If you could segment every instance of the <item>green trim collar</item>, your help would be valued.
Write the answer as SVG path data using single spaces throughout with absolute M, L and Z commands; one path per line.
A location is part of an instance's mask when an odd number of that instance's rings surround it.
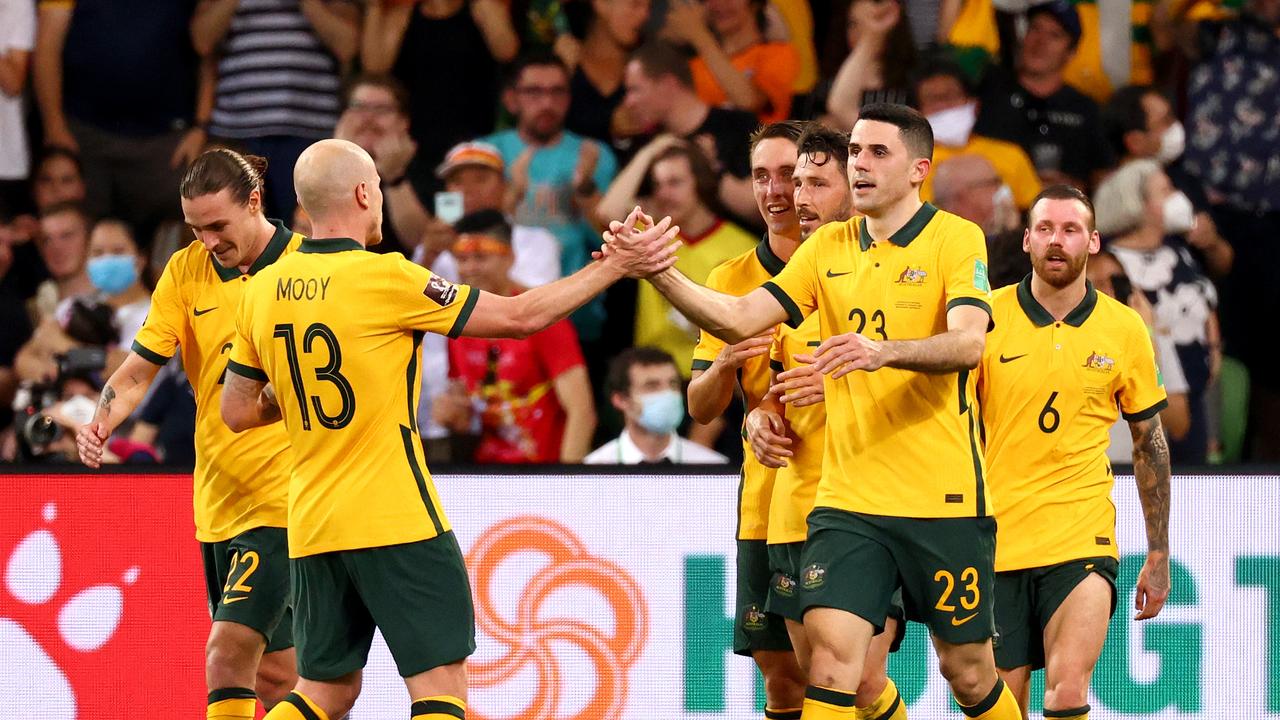
M 767 232 L 756 247 L 756 256 L 761 265 L 771 276 L 775 276 L 784 269 L 786 263 L 773 252 L 769 243 L 769 238 Z
M 318 239 L 306 238 L 301 245 L 298 252 L 324 254 L 355 250 L 359 251 L 366 249 L 352 238 L 336 238 Z
M 1053 316 L 1035 299 L 1031 289 L 1031 274 L 1028 274 L 1017 286 L 1017 297 L 1020 307 L 1036 327 L 1044 327 L 1055 322 Z M 1081 302 L 1070 312 L 1066 316 L 1062 321 L 1073 327 L 1081 327 L 1090 316 L 1096 307 L 1098 299 L 1096 289 L 1090 281 L 1086 280 L 1086 293 Z
M 248 275 L 252 276 L 277 260 L 283 253 L 295 233 L 284 225 L 282 221 L 268 218 L 268 222 L 276 228 L 271 238 L 263 251 L 250 267 Z M 209 260 L 221 281 L 225 282 L 237 279 L 244 275 L 237 267 L 227 268 L 218 263 L 210 252 Z
M 929 202 L 925 202 L 906 224 L 890 236 L 889 241 L 895 245 L 905 248 L 914 240 L 937 213 L 938 209 Z M 874 240 L 869 234 L 864 218 L 859 224 L 859 243 L 862 250 L 867 251 Z

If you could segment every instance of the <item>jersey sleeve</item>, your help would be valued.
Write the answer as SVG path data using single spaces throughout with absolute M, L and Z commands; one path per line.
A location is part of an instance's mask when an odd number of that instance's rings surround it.
M 709 369 L 727 343 L 704 330 L 700 330 L 698 342 L 693 351 L 691 366 L 691 371 L 704 371 Z M 711 271 L 707 278 L 706 286 L 710 289 L 725 292 L 725 283 L 729 273 L 723 268 L 718 266 Z
M 772 280 L 766 282 L 762 285 L 777 301 L 787 314 L 787 324 L 793 328 L 798 328 L 805 318 L 816 310 L 819 290 L 817 259 L 818 249 L 825 237 L 824 231 L 828 228 L 822 228 L 816 235 L 800 245 L 786 265 Z
M 1141 321 L 1130 323 L 1127 333 L 1129 337 L 1126 365 L 1122 371 L 1120 388 L 1117 394 L 1122 417 L 1127 421 L 1134 422 L 1148 419 L 1156 415 L 1167 406 L 1167 395 L 1156 363 L 1154 346 Z
M 227 365 L 227 371 L 259 382 L 268 382 L 268 377 L 264 371 L 261 359 L 252 341 L 252 316 L 250 310 L 252 288 L 250 286 L 243 295 L 236 312 L 235 334 L 232 341 L 232 346 Z
M 770 347 L 769 360 L 770 370 L 776 373 L 784 372 L 786 360 L 783 337 L 781 326 L 775 328 L 772 337 L 772 342 Z
M 186 253 L 177 253 L 170 259 L 160 277 L 153 292 L 148 315 L 131 346 L 132 351 L 155 365 L 165 365 L 175 353 L 185 329 L 188 309 L 187 304 L 181 293 L 179 280 L 176 276 L 179 271 L 177 267 Z
M 479 291 L 469 286 L 451 282 L 397 255 L 389 272 L 386 307 L 389 315 L 395 319 L 402 328 L 438 333 L 453 338 L 460 336 L 479 298 Z
M 982 309 L 992 317 L 990 282 L 989 284 L 985 236 L 979 227 L 966 221 L 957 221 L 947 232 L 941 244 L 939 259 L 939 271 L 944 283 L 947 310 L 963 305 L 972 305 Z

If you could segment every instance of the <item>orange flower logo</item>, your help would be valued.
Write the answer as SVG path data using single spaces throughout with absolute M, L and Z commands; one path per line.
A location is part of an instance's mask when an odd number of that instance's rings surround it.
M 505 720 L 609 720 L 622 717 L 628 694 L 628 673 L 645 646 L 648 628 L 647 607 L 639 586 L 628 573 L 609 561 L 593 555 L 569 528 L 542 517 L 522 516 L 495 524 L 476 540 L 465 560 L 474 585 L 477 628 L 507 648 L 504 656 L 491 661 L 471 661 L 468 666 L 470 686 L 479 689 L 505 684 L 531 663 L 536 670 L 538 689 L 522 712 Z M 596 678 L 594 694 L 579 713 L 569 718 L 560 714 L 565 679 L 552 644 L 572 643 L 592 661 Z M 529 553 L 544 555 L 549 562 L 530 578 L 520 594 L 514 620 L 499 614 L 494 594 L 494 576 L 513 555 Z M 549 614 L 544 607 L 551 596 L 568 589 L 596 592 L 613 612 L 612 632 L 576 617 L 559 617 Z M 468 707 L 469 718 L 487 719 Z

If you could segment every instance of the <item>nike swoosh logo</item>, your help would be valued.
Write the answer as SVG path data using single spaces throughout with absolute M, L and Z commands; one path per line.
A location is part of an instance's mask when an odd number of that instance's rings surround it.
M 216 306 L 202 310 L 198 308 L 194 309 L 194 316 L 198 317 L 217 309 L 217 306 Z
M 968 622 L 974 618 L 979 614 L 976 612 L 962 619 L 958 619 L 954 617 L 951 618 L 951 624 L 956 627 L 961 626 Z
M 831 269 L 827 269 L 826 276 L 829 278 L 834 278 L 846 275 L 851 274 L 852 271 L 841 272 L 837 273 L 833 272 Z
M 224 605 L 233 603 L 248 599 L 248 595 L 230 598 L 226 597 L 223 598 L 222 602 Z
M 1021 358 L 1026 356 L 1027 353 L 1016 355 L 1017 356 L 1007 357 L 1002 354 L 998 358 L 1000 363 L 1004 364 Z

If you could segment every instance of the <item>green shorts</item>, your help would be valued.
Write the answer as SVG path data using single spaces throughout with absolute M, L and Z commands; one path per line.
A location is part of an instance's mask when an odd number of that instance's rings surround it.
M 768 545 L 768 553 L 772 575 L 766 606 L 766 611 L 795 622 L 803 622 L 803 609 L 800 604 L 799 587 L 799 578 L 802 566 L 801 560 L 805 542 Z M 897 651 L 905 635 L 905 616 L 900 587 L 893 594 L 888 615 L 898 621 L 897 627 L 890 651 Z
M 1095 573 L 1107 580 L 1112 589 L 1111 614 L 1116 610 L 1118 563 L 1111 557 L 1096 557 L 1069 561 L 1050 566 L 997 573 L 995 581 L 995 615 L 997 631 L 993 643 L 996 663 L 999 668 L 1008 669 L 1030 666 L 1037 671 L 1045 666 L 1044 631 L 1054 614 L 1074 588 L 1088 576 Z
M 260 527 L 245 531 L 228 540 L 200 544 L 210 613 L 213 620 L 233 622 L 247 626 L 263 635 L 266 641 L 266 653 L 293 647 L 287 532 L 284 528 Z
M 868 620 L 880 633 L 890 610 L 895 589 L 901 587 L 905 616 L 928 625 L 933 636 L 952 644 L 983 642 L 994 633 L 993 605 L 995 521 L 992 517 L 917 519 L 861 514 L 829 508 L 817 508 L 808 516 L 809 536 L 804 548 L 799 583 L 802 608 L 829 607 L 847 611 Z
M 750 656 L 757 651 L 791 651 L 792 647 L 783 618 L 766 610 L 772 575 L 770 568 L 768 547 L 765 540 L 737 540 L 735 606 L 737 610 L 734 626 L 733 650 L 736 655 Z
M 332 680 L 365 666 L 376 626 L 380 631 L 403 678 L 467 658 L 475 649 L 475 623 L 470 587 L 462 555 L 452 531 L 434 538 L 398 545 L 318 554 L 292 559 L 291 566 L 293 583 L 299 676 L 312 680 Z

